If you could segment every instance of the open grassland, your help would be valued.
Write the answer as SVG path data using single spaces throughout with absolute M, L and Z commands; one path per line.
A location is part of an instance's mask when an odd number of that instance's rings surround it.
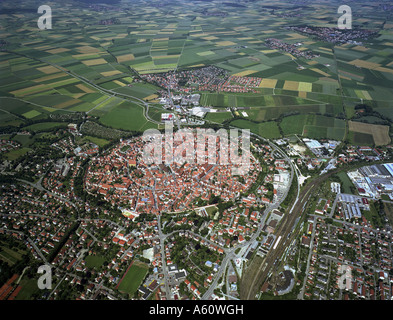
M 144 107 L 128 102 L 123 102 L 110 110 L 106 114 L 102 116 L 100 120 L 103 124 L 116 129 L 130 130 L 139 131 L 143 131 L 150 128 L 157 128 L 157 125 L 151 122 L 145 118 L 144 113 Z
M 118 5 L 129 10 L 106 10 L 105 19 L 114 19 L 115 23 L 101 24 L 102 16 L 95 11 L 78 9 L 66 3 L 58 9 L 57 26 L 50 34 L 45 34 L 36 28 L 26 27 L 35 15 L 27 12 L 2 15 L 2 37 L 9 45 L 5 51 L 0 52 L 0 97 L 10 96 L 21 100 L 10 100 L 0 107 L 0 126 L 18 126 L 26 119 L 42 119 L 54 112 L 90 112 L 104 124 L 128 130 L 140 130 L 156 126 L 144 118 L 142 108 L 125 107 L 117 98 L 106 100 L 110 93 L 103 93 L 95 87 L 155 102 L 160 87 L 138 81 L 138 73 L 153 73 L 212 65 L 225 69 L 231 75 L 261 78 L 255 94 L 202 92 L 201 105 L 224 108 L 245 108 L 248 115 L 247 121 L 268 122 L 284 116 L 280 127 L 285 134 L 293 132 L 314 137 L 342 138 L 344 130 L 340 123 L 323 125 L 304 122 L 300 116 L 297 125 L 289 123 L 291 114 L 345 115 L 349 118 L 354 115 L 353 104 L 366 102 L 383 116 L 393 120 L 392 111 L 393 63 L 389 58 L 393 53 L 393 29 L 378 12 L 376 3 L 365 7 L 353 2 L 353 10 L 366 10 L 369 17 L 358 25 L 365 28 L 382 28 L 378 37 L 360 44 L 344 44 L 333 48 L 331 44 L 284 28 L 289 20 L 279 14 L 293 10 L 293 4 L 276 2 L 262 4 L 250 2 L 246 5 L 232 6 L 223 3 L 218 11 L 223 14 L 214 15 L 208 3 L 202 1 L 187 3 L 172 3 L 170 12 L 163 14 L 162 8 L 143 5 L 138 1 Z M 271 37 L 296 45 L 300 52 L 311 51 L 320 55 L 309 59 L 268 47 L 265 40 Z M 330 25 L 337 17 L 330 13 L 328 4 L 319 4 L 325 14 L 315 17 L 315 5 L 304 9 L 309 25 Z M 364 128 L 349 132 L 358 142 L 372 135 L 377 145 L 388 142 L 386 133 Z M 207 114 L 206 119 L 220 123 L 231 119 L 229 113 L 221 114 Z M 268 10 L 273 5 L 278 14 L 262 15 L 260 11 Z M 291 17 L 291 25 L 305 22 L 301 17 Z M 350 101 L 350 106 L 343 110 L 343 103 Z M 253 130 L 260 131 L 252 125 Z
M 232 113 L 230 112 L 210 112 L 206 114 L 205 118 L 206 120 L 218 123 L 221 123 L 225 121 L 226 120 L 233 118 Z
M 271 139 L 278 138 L 281 136 L 277 122 L 274 121 L 257 123 L 251 121 L 240 119 L 231 122 L 230 124 L 234 126 L 238 127 L 242 129 L 250 129 L 250 131 L 263 137 Z

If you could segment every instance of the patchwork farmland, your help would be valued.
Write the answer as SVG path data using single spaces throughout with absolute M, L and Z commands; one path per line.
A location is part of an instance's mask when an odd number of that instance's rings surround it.
M 121 129 L 134 128 L 132 123 L 126 124 L 120 116 L 124 99 L 142 105 L 135 98 L 157 103 L 161 87 L 138 80 L 140 75 L 187 69 L 213 65 L 225 70 L 235 77 L 250 77 L 258 79 L 258 85 L 252 88 L 255 93 L 241 94 L 218 92 L 201 92 L 201 105 L 222 108 L 246 108 L 248 115 L 258 122 L 271 121 L 295 113 L 305 114 L 336 115 L 349 119 L 357 115 L 352 110 L 357 103 L 368 103 L 382 116 L 389 118 L 392 103 L 393 67 L 388 57 L 393 49 L 388 40 L 392 31 L 391 24 L 385 25 L 381 37 L 373 39 L 374 43 L 344 44 L 333 48 L 331 44 L 294 31 L 290 32 L 284 28 L 286 19 L 259 14 L 259 10 L 243 12 L 229 6 L 225 6 L 224 15 L 195 14 L 196 4 L 190 3 L 187 8 L 180 4 L 173 6 L 171 14 L 164 14 L 157 8 L 131 10 L 136 4 L 129 4 L 129 9 L 133 12 L 132 17 L 119 10 L 106 10 L 105 21 L 116 21 L 109 24 L 101 24 L 102 12 L 92 15 L 66 4 L 55 9 L 73 16 L 74 23 L 86 24 L 83 36 L 77 28 L 69 27 L 63 18 L 58 18 L 57 27 L 51 34 L 46 34 L 28 24 L 33 15 L 27 11 L 17 16 L 3 15 L 2 25 L 8 30 L 3 39 L 12 44 L 0 53 L 0 67 L 3 75 L 0 90 L 2 97 L 2 126 L 19 126 L 25 119 L 34 121 L 48 117 L 52 114 L 75 112 L 86 112 L 101 119 L 101 123 Z M 317 128 L 318 124 L 304 124 L 299 134 L 312 137 L 342 137 L 344 128 L 341 123 L 337 125 L 328 125 Z M 314 52 L 312 59 L 294 56 L 282 50 L 270 48 L 264 40 L 272 38 L 291 45 L 296 44 L 298 52 Z M 142 123 L 135 129 L 140 130 L 150 127 L 157 127 L 155 123 L 143 116 L 144 112 L 135 111 L 136 119 Z M 320 18 L 310 14 L 310 24 L 319 25 L 331 21 L 332 17 L 326 14 Z M 206 119 L 216 120 L 220 123 L 231 118 L 223 115 L 209 115 Z M 24 27 L 13 30 L 14 19 L 26 21 Z M 208 12 L 215 11 L 207 4 L 199 4 Z M 237 24 L 232 24 L 232 14 L 238 15 Z M 290 24 L 296 24 L 300 19 L 294 17 Z M 282 4 L 278 10 L 285 10 L 286 4 Z M 373 23 L 373 19 L 368 19 L 367 24 Z M 240 21 L 247 21 L 246 26 Z M 382 42 L 387 43 L 382 49 Z M 261 12 L 266 10 L 262 5 Z

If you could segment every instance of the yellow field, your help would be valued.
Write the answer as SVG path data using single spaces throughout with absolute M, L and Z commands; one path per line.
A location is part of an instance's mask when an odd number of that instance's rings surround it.
M 84 59 L 93 58 L 93 57 L 98 58 L 100 57 L 100 55 L 95 53 L 82 53 L 84 54 L 80 54 L 72 55 L 73 58 L 82 60 Z
M 204 33 L 191 34 L 191 33 L 190 31 L 190 35 L 193 37 L 202 37 L 206 35 L 205 33 Z M 198 32 L 198 30 L 195 31 Z
M 68 107 L 77 103 L 81 101 L 81 100 L 76 99 L 72 99 L 72 100 L 67 101 L 56 105 L 52 107 L 60 109 Z
M 55 49 L 47 50 L 46 52 L 53 54 L 61 53 L 65 52 L 70 51 L 70 49 L 64 48 L 57 48 Z
M 113 82 L 123 87 L 123 86 L 127 85 L 121 82 L 122 81 L 115 80 Z
M 352 49 L 364 52 L 365 51 L 369 50 L 370 49 L 363 46 L 358 46 L 360 45 L 353 47 Z
M 276 79 L 262 79 L 260 84 L 259 87 L 268 88 L 275 88 L 278 80 Z
M 83 63 L 88 66 L 92 66 L 97 65 L 106 64 L 107 62 L 106 60 L 102 58 L 97 58 L 99 59 L 94 59 L 82 61 L 82 63 Z
M 213 51 L 203 51 L 205 52 L 201 52 L 195 53 L 200 56 L 205 56 L 215 54 Z
M 329 77 L 331 76 L 327 73 L 317 68 L 311 68 L 311 70 L 327 77 Z
M 277 50 L 273 49 L 269 49 L 267 50 L 261 50 L 262 53 L 267 54 L 277 52 Z
M 100 49 L 96 48 L 86 45 L 85 46 L 81 46 L 76 48 L 76 50 L 82 53 L 96 53 L 100 52 Z
M 210 41 L 213 40 L 215 40 L 220 39 L 218 37 L 214 36 L 209 36 L 207 37 L 202 37 L 202 39 Z
M 92 93 L 96 91 L 92 89 L 83 84 L 79 84 L 75 85 L 75 86 L 80 89 L 86 93 Z
M 48 86 L 46 85 L 40 84 L 38 85 L 29 87 L 12 91 L 9 93 L 13 94 L 18 97 L 19 96 L 23 96 L 36 93 L 39 92 L 44 91 L 48 89 Z
M 364 68 L 370 69 L 374 69 L 380 67 L 381 67 L 381 65 L 377 63 L 366 61 L 358 59 L 352 60 L 354 61 L 349 62 L 349 64 L 358 66 Z
M 234 76 L 238 76 L 241 77 L 246 76 L 253 73 L 258 72 L 255 70 L 244 70 L 244 71 L 234 74 Z
M 298 97 L 305 99 L 307 98 L 307 92 L 303 91 L 299 91 L 298 93 Z
M 216 42 L 216 45 L 220 46 L 224 46 L 235 45 L 236 43 L 226 40 L 228 41 L 222 41 Z
M 29 119 L 30 119 L 37 116 L 41 114 L 41 113 L 36 110 L 31 110 L 27 112 L 22 114 L 25 117 Z
M 297 91 L 299 86 L 299 82 L 295 81 L 293 81 L 285 80 L 285 82 L 283 88 L 283 89 L 288 90 L 290 90 Z
M 360 98 L 368 100 L 372 100 L 372 97 L 370 95 L 368 91 L 364 90 L 354 90 L 355 94 Z
M 381 72 L 393 73 L 393 69 L 391 69 L 383 67 L 378 67 L 374 69 Z
M 353 79 L 350 78 L 345 76 L 339 75 L 340 79 L 351 80 Z
M 112 76 L 117 74 L 121 74 L 122 72 L 118 70 L 111 70 L 113 71 L 108 71 L 100 73 L 101 75 L 105 77 L 108 76 Z
M 133 54 L 124 54 L 126 55 L 117 56 L 116 58 L 119 64 L 120 63 L 122 62 L 134 60 L 135 58 Z
M 44 45 L 42 46 L 35 47 L 36 50 L 43 50 L 50 49 L 53 47 L 48 45 Z
M 133 78 L 131 77 L 125 77 L 121 79 L 125 81 L 127 81 L 125 82 L 132 83 L 133 82 Z
M 147 101 L 152 100 L 158 98 L 158 95 L 156 94 L 152 94 L 148 96 L 143 98 L 143 100 Z
M 312 90 L 312 83 L 304 82 L 299 82 L 298 90 L 300 91 L 311 92 Z
M 288 39 L 304 39 L 309 37 L 296 33 L 291 33 L 287 35 L 291 38 Z
M 57 88 L 63 86 L 63 85 L 67 85 L 72 83 L 79 82 L 79 80 L 75 78 L 68 78 L 70 79 L 61 80 L 56 82 L 52 82 L 46 85 L 50 88 Z
M 155 60 L 163 59 L 178 58 L 180 57 L 180 54 L 176 54 L 174 55 L 167 55 L 155 56 L 151 57 Z
M 60 71 L 60 70 L 52 66 L 47 66 L 43 67 L 40 67 L 36 69 L 46 74 L 52 74 Z

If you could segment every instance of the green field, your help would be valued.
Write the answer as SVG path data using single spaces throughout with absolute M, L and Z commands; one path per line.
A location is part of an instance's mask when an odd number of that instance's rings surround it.
M 223 107 L 236 107 L 241 108 L 245 107 L 268 106 L 295 106 L 300 105 L 315 104 L 315 101 L 309 100 L 294 96 L 288 95 L 265 95 L 245 93 L 202 93 L 200 102 L 202 106 Z
M 18 261 L 21 260 L 22 255 L 26 253 L 24 250 L 16 249 L 11 249 L 7 247 L 7 244 L 2 242 L 0 248 L 0 259 L 9 264 L 9 265 L 13 265 L 14 264 Z
M 28 148 L 18 148 L 20 149 L 15 149 L 10 151 L 6 153 L 5 152 L 5 157 L 9 160 L 14 160 L 25 154 L 32 149 Z
M 337 119 L 337 118 L 320 115 L 310 114 L 300 114 L 282 118 L 280 125 L 284 135 L 288 135 L 295 134 L 302 135 L 307 137 L 316 139 L 327 138 L 338 140 L 343 140 L 345 133 L 345 120 Z
M 210 112 L 206 114 L 205 119 L 212 122 L 220 123 L 224 122 L 224 121 L 232 118 L 232 116 L 231 112 Z
M 140 106 L 130 102 L 124 102 L 119 105 L 113 108 L 101 117 L 100 121 L 105 125 L 118 129 L 128 130 L 143 131 L 150 128 L 157 128 L 157 125 L 147 120 L 144 115 L 144 108 Z
M 342 192 L 344 193 L 353 194 L 351 187 L 354 188 L 354 186 L 353 184 L 346 173 L 347 172 L 341 172 L 337 174 L 341 182 Z
M 16 300 L 31 300 L 33 294 L 37 294 L 40 290 L 37 285 L 37 279 L 34 278 L 30 279 L 28 277 L 24 276 L 20 282 L 20 284 L 22 287 L 21 291 L 20 291 L 15 299 Z
M 41 122 L 22 128 L 25 130 L 29 130 L 37 132 L 51 131 L 51 129 L 58 127 L 67 127 L 67 123 L 57 122 Z
M 105 260 L 106 259 L 102 256 L 96 255 L 90 255 L 85 258 L 86 263 L 86 267 L 90 269 L 95 268 L 98 270 L 103 264 Z
M 129 295 L 133 295 L 137 290 L 144 278 L 147 273 L 148 269 L 147 265 L 144 264 L 138 261 L 134 261 L 130 268 L 128 270 L 119 284 L 117 289 L 122 292 L 125 292 L 129 294 Z
M 350 142 L 356 145 L 374 145 L 374 139 L 372 135 L 370 134 L 358 132 L 349 131 L 348 138 Z
M 250 131 L 261 136 L 265 138 L 271 139 L 278 138 L 281 136 L 277 122 L 272 121 L 268 122 L 255 123 L 247 120 L 239 119 L 231 122 L 230 124 L 234 126 L 238 127 L 242 129 L 250 129 Z

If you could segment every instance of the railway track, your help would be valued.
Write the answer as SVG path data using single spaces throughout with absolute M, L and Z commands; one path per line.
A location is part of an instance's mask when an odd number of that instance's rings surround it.
M 299 194 L 297 201 L 295 200 L 291 213 L 286 213 L 275 231 L 276 241 L 273 248 L 267 253 L 259 267 L 254 266 L 258 261 L 254 259 L 251 264 L 247 269 L 245 274 L 242 278 L 242 282 L 245 281 L 240 287 L 240 295 L 241 299 L 248 300 L 254 299 L 260 288 L 265 281 L 268 275 L 278 266 L 281 257 L 289 245 L 297 235 L 292 231 L 301 216 L 310 197 L 313 193 L 313 189 L 319 185 L 332 175 L 344 169 L 345 168 L 339 168 L 317 177 L 306 185 L 304 187 Z

